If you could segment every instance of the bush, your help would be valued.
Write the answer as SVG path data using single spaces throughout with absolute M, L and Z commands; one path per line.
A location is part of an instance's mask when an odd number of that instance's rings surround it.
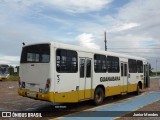
M 14 81 L 18 81 L 20 79 L 18 75 L 10 75 L 8 79 L 9 80 Z

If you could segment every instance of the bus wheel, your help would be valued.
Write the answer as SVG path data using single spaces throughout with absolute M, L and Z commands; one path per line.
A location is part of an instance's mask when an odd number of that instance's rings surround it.
M 99 87 L 95 90 L 94 95 L 94 101 L 95 105 L 98 105 L 102 103 L 104 98 L 104 92 L 102 88 Z

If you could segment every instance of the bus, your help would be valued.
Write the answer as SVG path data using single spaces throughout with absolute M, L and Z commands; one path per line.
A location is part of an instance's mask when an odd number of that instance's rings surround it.
M 6 64 L 0 64 L 0 80 L 2 81 L 3 80 L 7 80 L 8 79 L 10 75 L 9 70 L 9 66 Z
M 88 49 L 82 47 L 60 43 L 54 42 L 39 43 L 27 45 L 23 46 L 21 55 L 20 66 L 20 71 L 19 73 L 20 77 L 18 93 L 24 97 L 28 97 L 34 99 L 43 100 L 51 102 L 62 103 L 70 103 L 83 101 L 88 100 L 93 100 L 96 105 L 102 104 L 104 98 L 110 96 L 126 94 L 132 92 L 140 94 L 141 90 L 145 88 L 145 84 L 149 80 L 149 76 L 148 71 L 149 64 L 145 58 L 138 57 L 134 56 L 100 50 Z

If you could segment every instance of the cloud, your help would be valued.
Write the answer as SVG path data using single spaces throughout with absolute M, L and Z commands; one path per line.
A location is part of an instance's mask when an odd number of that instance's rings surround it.
M 111 29 L 106 31 L 107 33 L 118 32 L 131 29 L 135 27 L 138 27 L 140 25 L 136 23 L 126 23 L 124 24 L 119 26 L 115 26 L 115 27 Z
M 19 59 L 21 59 L 17 56 L 1 56 L 0 59 L 0 64 L 6 64 L 15 66 L 19 65 Z
M 123 6 L 117 9 L 117 10 L 118 11 L 113 14 L 108 14 L 104 15 L 98 14 L 92 16 L 97 20 L 97 22 L 93 21 L 86 21 L 79 29 L 80 32 L 89 33 L 93 34 L 96 41 L 94 41 L 96 45 L 100 46 L 101 49 L 103 49 L 104 43 L 104 31 L 108 32 L 107 33 L 107 46 L 109 51 L 119 52 L 132 55 L 143 57 L 148 59 L 151 64 L 152 62 L 152 66 L 155 67 L 155 60 L 157 57 L 160 61 L 160 49 L 155 48 L 159 48 L 160 42 L 160 34 L 157 33 L 160 29 L 160 15 L 159 17 L 160 1 L 158 0 L 153 0 L 155 1 L 147 0 L 144 1 L 140 0 L 135 0 L 129 2 Z
M 158 0 L 153 0 L 155 1 L 148 0 L 142 1 L 138 0 L 134 0 L 134 1 L 129 2 L 122 7 L 117 9 L 117 13 L 112 14 L 104 16 L 99 15 L 95 16 L 98 22 L 87 21 L 79 30 L 81 32 L 85 32 L 94 33 L 95 39 L 99 38 L 97 39 L 99 40 L 94 42 L 100 46 L 103 46 L 104 42 L 103 43 L 104 35 L 104 30 L 106 30 L 107 31 L 108 47 L 120 47 L 125 48 L 126 46 L 131 47 L 152 47 L 153 47 L 154 42 L 156 46 L 156 44 L 160 43 L 160 34 L 157 34 L 157 30 L 158 32 L 160 28 L 160 15 L 159 17 L 160 1 Z M 101 38 L 101 43 L 100 41 Z
M 79 35 L 75 38 L 80 42 L 80 46 L 81 45 L 84 47 L 95 49 L 100 49 L 100 47 L 94 43 L 94 36 L 91 34 L 85 33 L 83 33 Z
M 23 24 L 24 23 L 15 24 L 17 23 L 13 24 L 12 25 L 9 21 L 8 24 L 6 21 L 6 24 L 0 25 L 0 42 L 1 40 L 0 48 L 1 54 L 14 55 L 20 55 L 22 44 L 22 42 L 25 42 L 26 44 L 31 43 L 43 41 L 48 41 L 46 40 L 53 38 L 46 32 L 48 31 L 41 26 L 37 26 L 33 24 L 27 24 L 29 23 Z
M 51 8 L 55 8 L 65 12 L 76 13 L 83 13 L 87 12 L 96 11 L 100 10 L 113 1 L 114 0 L 24 0 L 26 1 L 18 0 L 11 0 L 13 1 L 7 0 L 3 0 L 3 2 L 7 3 L 9 5 L 13 6 L 17 6 L 16 10 L 17 9 L 20 8 L 24 10 L 24 9 L 28 7 L 28 8 L 33 6 L 37 5 L 41 6 L 40 5 L 50 6 Z
M 159 47 L 160 43 L 160 34 L 158 34 L 160 27 L 160 15 L 159 17 L 160 1 L 158 0 L 144 0 L 146 1 L 139 0 L 135 0 L 127 2 L 122 5 L 117 8 L 117 2 L 111 2 L 115 0 L 0 0 L 0 42 L 1 40 L 0 48 L 1 54 L 10 56 L 14 55 L 16 56 L 20 55 L 21 47 L 21 43 L 24 42 L 28 43 L 41 41 L 44 40 L 48 41 L 49 40 L 61 39 L 68 43 L 72 41 L 82 46 L 94 48 L 98 48 L 104 49 L 104 31 L 108 32 L 107 33 L 107 42 L 108 50 L 117 52 L 122 51 L 123 53 L 128 52 L 128 54 L 143 56 L 147 58 L 154 59 L 154 62 L 156 57 L 159 57 L 160 49 L 153 49 Z M 134 48 L 132 49 L 111 49 L 113 48 Z M 145 49 L 135 49 L 137 48 L 147 48 Z M 75 37 L 77 39 L 74 41 Z
M 52 0 L 47 0 L 46 2 L 51 4 L 52 5 L 57 7 L 58 8 L 63 9 L 61 10 L 66 11 L 74 13 L 82 13 L 86 12 L 97 11 L 103 8 L 108 4 L 112 2 L 114 0 L 56 0 L 50 1 Z
M 116 16 L 116 20 L 124 24 L 129 23 L 134 23 L 136 24 L 132 24 L 133 27 L 130 27 L 133 29 L 128 29 L 124 31 L 120 31 L 116 33 L 112 33 L 111 36 L 114 40 L 117 36 L 123 36 L 116 40 L 118 41 L 118 40 L 125 44 L 122 44 L 122 48 L 124 45 L 126 46 L 136 48 L 146 48 L 145 50 L 139 49 L 135 49 L 135 51 L 139 51 L 139 55 L 143 55 L 149 57 L 155 57 L 156 53 L 158 58 L 158 51 L 156 50 L 154 50 L 154 46 L 150 46 L 155 43 L 157 44 L 160 43 L 160 34 L 157 34 L 157 32 L 160 28 L 160 19 L 159 12 L 158 12 L 160 8 L 160 1 L 158 0 L 151 1 L 149 0 L 142 1 L 138 0 L 135 0 L 130 2 L 121 8 Z M 130 41 L 131 42 L 127 44 L 125 41 L 127 38 L 129 42 Z M 147 54 L 143 52 L 148 51 L 148 54 Z M 152 49 L 147 49 L 150 48 Z

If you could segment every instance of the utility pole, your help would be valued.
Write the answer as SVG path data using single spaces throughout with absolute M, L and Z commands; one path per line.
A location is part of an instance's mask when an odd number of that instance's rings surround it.
M 107 51 L 107 45 L 106 34 L 106 30 L 104 33 L 104 37 L 105 41 L 104 39 L 105 45 L 105 51 Z
M 160 87 L 160 80 L 158 76 L 158 59 L 156 57 L 156 78 L 159 82 L 159 89 Z
M 157 76 L 157 64 L 158 60 L 156 58 L 156 78 Z

